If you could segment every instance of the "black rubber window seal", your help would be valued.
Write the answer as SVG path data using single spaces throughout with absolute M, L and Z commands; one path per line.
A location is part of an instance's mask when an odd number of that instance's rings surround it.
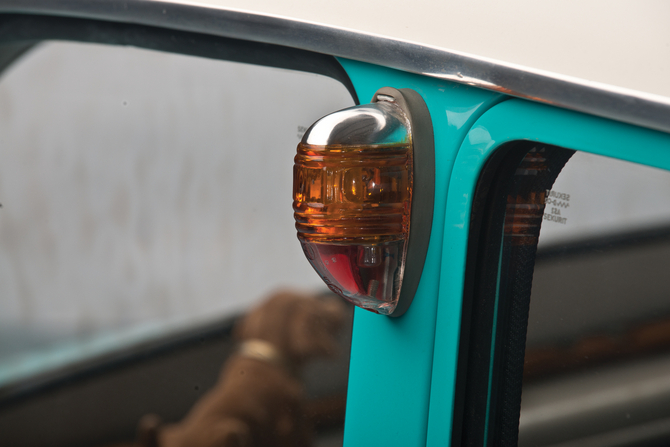
M 470 223 L 459 349 L 452 441 L 453 446 L 517 446 L 522 377 L 529 303 L 537 242 L 544 206 L 544 191 L 550 189 L 561 170 L 575 151 L 530 141 L 517 141 L 505 144 L 495 151 L 480 174 L 474 197 Z M 527 234 L 514 234 L 514 197 L 527 197 L 534 196 L 536 229 Z M 530 209 L 527 204 L 519 203 L 518 209 Z

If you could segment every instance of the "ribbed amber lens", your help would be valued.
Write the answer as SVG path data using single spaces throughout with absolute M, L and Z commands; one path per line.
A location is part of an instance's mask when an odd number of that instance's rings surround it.
M 298 235 L 306 255 L 315 269 L 332 290 L 359 306 L 378 313 L 389 314 L 395 309 L 403 276 L 407 240 L 409 232 L 412 176 L 411 142 L 407 141 L 401 144 L 372 146 L 316 146 L 301 142 L 295 157 L 293 203 Z

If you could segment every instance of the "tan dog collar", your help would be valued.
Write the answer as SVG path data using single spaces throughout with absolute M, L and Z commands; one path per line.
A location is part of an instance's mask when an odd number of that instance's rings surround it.
M 281 367 L 293 373 L 294 369 L 291 363 L 275 346 L 268 342 L 260 339 L 249 339 L 242 342 L 238 349 L 238 354 L 248 358 L 251 358 L 267 362 Z

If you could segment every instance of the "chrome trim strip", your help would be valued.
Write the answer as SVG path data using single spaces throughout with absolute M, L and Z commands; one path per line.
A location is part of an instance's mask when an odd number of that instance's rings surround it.
M 478 87 L 514 96 L 670 133 L 670 98 L 554 74 L 444 49 L 420 45 L 415 43 L 282 17 L 213 7 L 208 5 L 165 0 L 0 0 L 0 13 L 25 13 L 55 15 L 141 24 L 287 46 L 371 63 Z

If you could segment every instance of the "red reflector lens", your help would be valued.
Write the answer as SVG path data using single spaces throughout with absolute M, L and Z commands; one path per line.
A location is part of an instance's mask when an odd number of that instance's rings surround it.
M 402 260 L 405 250 L 405 240 L 384 243 L 364 245 L 347 245 L 329 244 L 318 242 L 310 242 L 302 240 L 302 244 L 306 252 L 312 250 L 316 252 L 315 259 L 309 260 L 331 290 L 347 299 L 357 306 L 382 314 L 390 314 L 396 307 L 402 279 L 404 265 Z

